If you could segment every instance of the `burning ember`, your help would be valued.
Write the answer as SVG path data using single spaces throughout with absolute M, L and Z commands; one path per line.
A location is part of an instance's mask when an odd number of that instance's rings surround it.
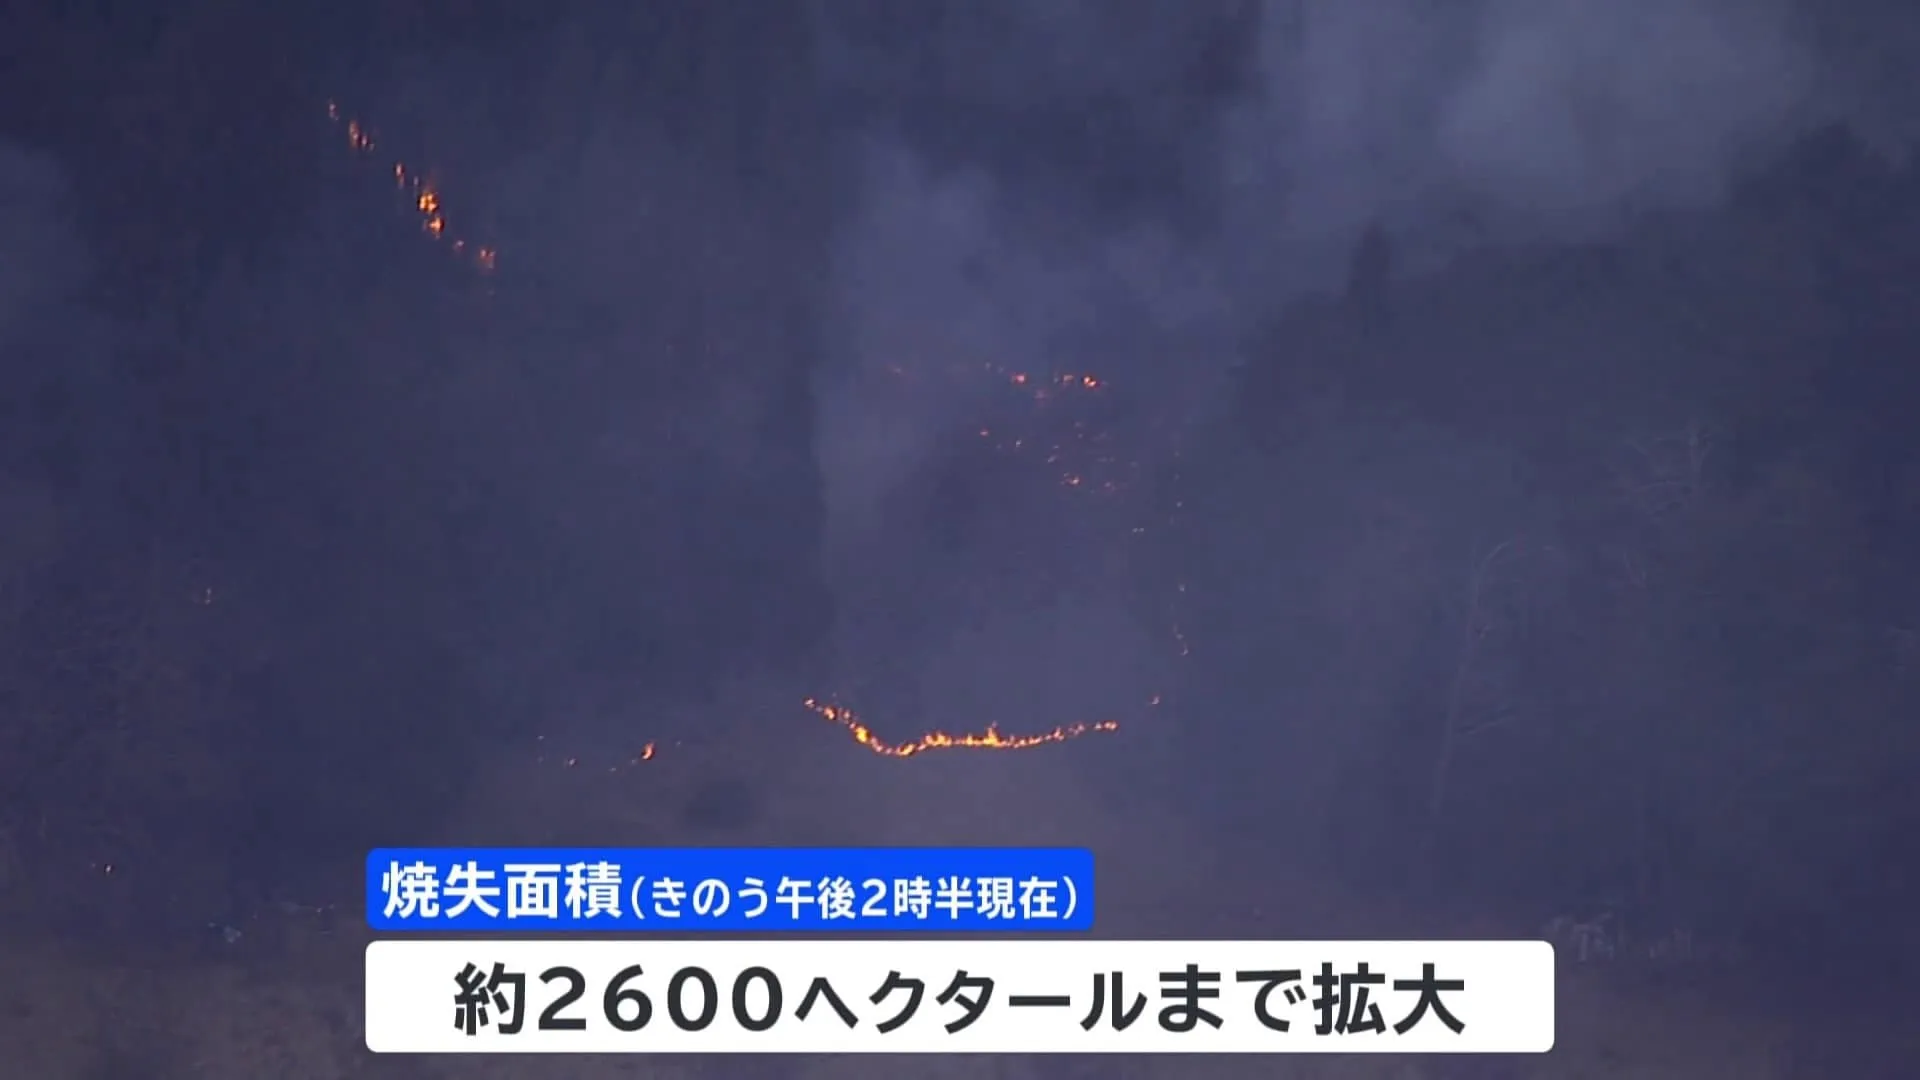
M 605 766 L 604 772 L 617 773 L 636 767 L 653 760 L 658 752 L 658 745 L 651 741 L 644 744 L 639 751 L 625 760 Z M 551 759 L 567 770 L 581 767 L 584 761 L 577 755 L 569 755 Z M 535 763 L 544 765 L 550 760 L 545 751 L 545 736 L 536 736 L 536 743 L 541 744 L 534 757 Z

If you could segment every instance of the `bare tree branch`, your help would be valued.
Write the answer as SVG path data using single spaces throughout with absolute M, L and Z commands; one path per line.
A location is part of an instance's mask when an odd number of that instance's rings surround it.
M 1480 681 L 1481 663 L 1490 638 L 1501 625 L 1503 613 L 1495 602 L 1494 590 L 1520 550 L 1517 542 L 1511 539 L 1494 545 L 1475 560 L 1466 583 L 1458 649 L 1450 680 L 1442 722 L 1441 739 L 1432 770 L 1428 810 L 1429 849 L 1437 838 L 1439 825 L 1448 800 L 1453 768 L 1461 741 L 1508 724 L 1514 712 L 1507 702 L 1496 702 L 1490 715 L 1470 718 L 1474 703 L 1473 687 Z
M 1693 505 L 1703 491 L 1707 466 L 1715 447 L 1715 437 L 1711 428 L 1696 419 L 1677 432 L 1661 436 L 1626 439 L 1625 444 L 1633 459 L 1615 467 L 1616 480 L 1624 494 L 1637 511 L 1650 520 L 1660 521 Z

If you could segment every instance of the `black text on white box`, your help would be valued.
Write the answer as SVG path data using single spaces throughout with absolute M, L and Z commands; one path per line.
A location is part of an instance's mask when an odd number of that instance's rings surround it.
M 1540 941 L 1418 942 L 979 940 L 910 938 L 877 940 L 397 940 L 373 942 L 366 952 L 366 1040 L 377 1053 L 1542 1053 L 1554 1042 L 1554 960 L 1552 946 Z

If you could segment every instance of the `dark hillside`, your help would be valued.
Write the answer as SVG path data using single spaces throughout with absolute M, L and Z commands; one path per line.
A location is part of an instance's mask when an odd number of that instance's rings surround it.
M 1613 904 L 1648 923 L 1685 921 L 1744 947 L 1845 947 L 1847 962 L 1893 962 L 1919 945 L 1902 916 L 1920 897 L 1911 840 L 1920 812 L 1909 778 L 1920 763 L 1920 635 L 1920 442 L 1909 420 L 1920 401 L 1920 169 L 1877 156 L 1840 131 L 1825 131 L 1755 177 L 1722 210 L 1649 218 L 1614 244 L 1471 252 L 1444 271 L 1301 307 L 1274 325 L 1243 374 L 1238 427 L 1220 432 L 1194 482 L 1215 638 L 1255 624 L 1289 629 L 1244 637 L 1219 664 L 1276 719 L 1260 737 L 1284 761 L 1288 746 L 1338 746 L 1353 812 L 1316 841 L 1328 860 L 1356 874 L 1420 879 L 1535 910 Z M 1320 671 L 1318 688 L 1283 697 L 1252 671 Z M 1260 596 L 1245 585 L 1294 560 L 1318 571 Z M 1265 546 L 1230 534 L 1265 520 Z M 1304 777 L 1297 799 L 1331 796 Z

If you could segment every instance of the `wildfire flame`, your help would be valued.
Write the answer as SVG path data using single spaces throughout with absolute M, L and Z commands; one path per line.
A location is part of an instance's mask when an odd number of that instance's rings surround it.
M 442 196 L 430 173 L 422 173 L 403 160 L 390 161 L 390 172 L 396 187 L 408 196 L 411 209 L 419 220 L 422 232 L 434 240 L 445 243 L 454 255 L 469 263 L 482 274 L 491 273 L 497 266 L 497 251 L 492 247 L 470 244 L 467 239 L 451 231 L 444 210 Z M 357 156 L 372 156 L 378 147 L 372 132 L 363 121 L 346 115 L 336 102 L 330 101 L 326 105 L 329 121 L 337 127 L 343 128 L 349 152 Z
M 1091 734 L 1116 732 L 1120 725 L 1112 720 L 1061 725 L 1047 731 L 1027 734 L 1006 734 L 995 723 L 978 732 L 951 733 L 943 731 L 928 732 L 910 742 L 891 743 L 879 737 L 851 710 L 840 704 L 809 697 L 802 703 L 807 710 L 845 730 L 854 742 L 880 757 L 905 758 L 936 750 L 962 749 L 981 750 L 1019 750 L 1066 742 Z M 631 759 L 606 767 L 606 773 L 618 773 L 654 760 L 658 752 L 658 744 L 649 741 Z M 582 766 L 582 759 L 572 755 L 557 759 L 562 768 L 573 769 Z M 1154 694 L 1147 703 L 1151 706 L 1160 705 L 1161 697 Z M 535 758 L 538 763 L 548 761 L 543 753 Z
M 1001 732 L 996 724 L 978 732 L 954 734 L 940 731 L 929 732 L 910 742 L 890 743 L 880 738 L 849 709 L 835 703 L 809 698 L 802 704 L 818 716 L 845 729 L 855 741 L 878 756 L 904 758 L 933 750 L 958 749 L 1019 750 L 1047 744 L 1066 742 L 1091 733 L 1116 731 L 1119 725 L 1112 720 L 1059 726 L 1043 733 L 1012 735 Z
M 1102 423 L 1110 414 L 1095 398 L 1108 392 L 1111 385 L 1101 376 L 1079 372 L 1043 375 L 988 364 L 916 367 L 889 365 L 888 377 L 903 379 L 987 380 L 1032 405 L 1026 416 L 1003 416 L 998 424 L 977 426 L 968 432 L 994 451 L 1014 455 L 1058 479 L 1059 486 L 1076 494 L 1117 495 L 1134 491 L 1131 482 L 1144 471 L 1141 461 Z M 906 758 L 937 750 L 1024 750 L 1119 730 L 1120 722 L 1112 720 L 1066 724 L 1038 732 L 1008 733 L 994 723 L 975 731 L 951 732 L 936 729 L 904 742 L 889 742 L 878 735 L 856 712 L 834 700 L 808 697 L 802 703 L 808 711 L 844 730 L 853 742 L 879 757 Z M 1176 532 L 1184 503 L 1178 499 L 1158 510 L 1130 495 L 1120 539 L 1133 540 L 1150 533 Z M 1187 583 L 1173 581 L 1165 612 L 1170 652 L 1181 659 L 1192 654 L 1192 642 L 1181 616 Z M 618 772 L 653 759 L 654 747 L 650 743 L 642 754 L 607 771 Z M 1144 703 L 1148 710 L 1158 710 L 1168 701 L 1162 693 L 1152 693 Z M 437 200 L 421 204 L 422 212 L 437 210 Z M 578 764 L 577 759 L 566 759 L 569 768 Z
M 1004 416 L 999 426 L 977 428 L 977 437 L 997 451 L 1026 458 L 1057 478 L 1060 487 L 1077 495 L 1113 496 L 1132 489 L 1143 470 L 1141 462 L 1116 443 L 1102 420 L 1108 406 L 1097 404 L 1111 388 L 1105 377 L 1082 371 L 1048 373 L 1018 370 L 990 362 L 952 365 L 889 365 L 893 377 L 975 383 L 983 377 L 1017 400 L 1028 402 L 1032 426 Z M 994 723 L 979 731 L 955 733 L 934 730 L 908 742 L 890 743 L 877 736 L 851 709 L 834 702 L 808 697 L 803 705 L 817 716 L 845 730 L 852 740 L 880 757 L 903 758 L 945 749 L 1016 750 L 1071 741 L 1090 734 L 1115 732 L 1120 725 L 1114 720 L 1074 723 L 1035 733 L 1007 734 Z M 494 248 L 473 243 L 450 223 L 442 191 L 431 172 L 389 155 L 384 166 L 423 233 L 484 275 L 497 269 L 498 252 Z M 336 101 L 326 102 L 327 116 L 355 157 L 377 158 L 382 147 L 367 123 L 344 112 Z M 627 760 L 608 768 L 616 773 L 655 760 L 659 747 L 650 741 Z M 1190 644 L 1177 616 L 1177 599 L 1169 636 L 1178 656 L 1190 654 Z M 1126 529 L 1134 537 L 1150 531 L 1144 522 Z M 558 758 L 567 769 L 581 766 L 579 757 Z M 1155 693 L 1148 702 L 1149 708 L 1162 705 L 1162 696 Z M 1062 425 L 1060 409 L 1067 409 L 1071 424 Z M 1171 519 L 1155 529 L 1173 527 Z

